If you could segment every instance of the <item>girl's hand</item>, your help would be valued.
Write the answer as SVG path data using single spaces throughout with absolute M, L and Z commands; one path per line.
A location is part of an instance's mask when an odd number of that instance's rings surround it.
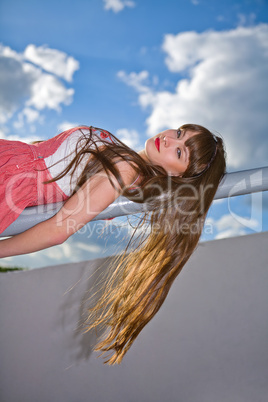
M 113 187 L 105 173 L 100 173 L 89 180 L 71 197 L 67 201 L 58 213 L 47 221 L 42 222 L 22 233 L 1 241 L 0 242 L 0 258 L 35 252 L 52 246 L 61 244 L 110 205 L 119 195 L 119 191 Z M 133 180 L 134 173 L 132 168 L 125 162 L 119 162 L 117 165 L 124 181 L 126 185 L 130 184 Z M 114 186 L 118 187 L 117 181 L 113 179 Z

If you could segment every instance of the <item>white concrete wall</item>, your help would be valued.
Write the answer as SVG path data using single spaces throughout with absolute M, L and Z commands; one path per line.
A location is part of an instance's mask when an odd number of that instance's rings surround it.
M 210 242 L 201 244 L 176 281 L 164 305 L 156 317 L 142 332 L 120 366 L 105 366 L 90 347 L 94 339 L 93 335 L 82 335 L 77 329 L 86 290 L 90 288 L 96 270 L 104 260 L 51 267 L 25 272 L 0 274 L 0 402 L 82 402 L 86 401 L 125 402 L 139 401 L 158 402 L 266 402 L 268 394 L 268 353 L 267 349 L 268 331 L 267 309 L 268 301 L 268 256 L 267 249 L 268 232 L 242 237 Z

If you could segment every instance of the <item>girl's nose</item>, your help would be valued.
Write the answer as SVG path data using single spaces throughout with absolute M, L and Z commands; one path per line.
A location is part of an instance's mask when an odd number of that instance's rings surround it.
M 164 143 L 166 147 L 177 145 L 181 144 L 181 140 L 178 138 L 174 138 L 166 135 L 166 136 L 163 137 Z

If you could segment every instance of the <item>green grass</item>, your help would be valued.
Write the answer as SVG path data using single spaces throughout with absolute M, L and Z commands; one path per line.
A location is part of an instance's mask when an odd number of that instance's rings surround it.
M 0 265 L 0 273 L 3 272 L 1 273 L 5 272 L 9 272 L 16 271 L 26 270 L 29 268 L 15 267 L 1 267 Z

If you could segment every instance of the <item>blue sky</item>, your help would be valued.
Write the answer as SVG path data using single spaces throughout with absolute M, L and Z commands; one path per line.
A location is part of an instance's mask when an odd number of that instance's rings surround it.
M 167 128 L 173 128 L 188 122 L 200 123 L 219 133 L 224 137 L 228 154 L 228 170 L 232 171 L 268 165 L 267 111 L 268 94 L 268 3 L 264 0 L 223 1 L 201 0 L 124 0 L 30 1 L 0 0 L 0 138 L 18 138 L 25 141 L 49 138 L 67 127 L 79 124 L 94 125 L 108 129 L 137 150 L 142 148 L 147 137 Z M 98 234 L 106 223 L 100 222 L 91 223 L 83 233 L 75 235 L 63 245 L 27 256 L 4 259 L 3 263 L 24 265 L 34 267 L 93 258 L 114 253 L 120 239 L 128 237 L 129 229 L 126 220 L 113 220 L 108 229 L 112 234 L 107 238 L 99 238 Z M 209 214 L 203 236 L 204 240 L 247 234 L 268 230 L 267 193 L 215 202 Z

